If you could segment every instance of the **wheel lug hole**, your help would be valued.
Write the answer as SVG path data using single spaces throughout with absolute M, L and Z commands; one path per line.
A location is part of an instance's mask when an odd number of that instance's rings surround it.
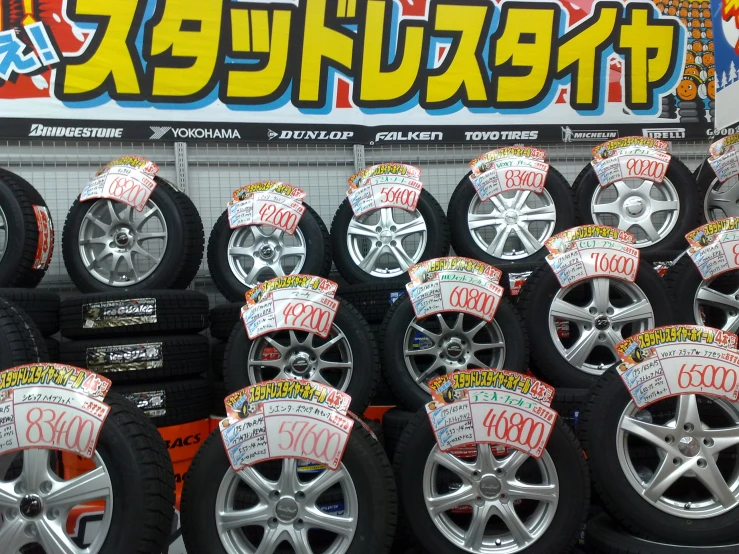
M 705 438 L 703 442 L 705 446 L 711 447 L 714 445 L 714 441 L 712 439 L 708 438 Z
M 679 465 L 681 464 L 681 460 L 678 458 L 673 458 L 673 464 L 675 465 Z
M 478 475 L 479 477 L 479 473 L 478 471 L 474 471 L 473 474 L 473 476 L 477 477 Z
M 391 232 L 396 232 L 396 228 L 395 226 L 391 226 L 390 229 Z
M 699 459 L 697 463 L 698 467 L 703 468 L 707 467 L 707 463 L 705 459 Z
M 585 330 L 590 330 L 591 328 L 591 326 L 587 324 L 585 324 L 584 327 Z
M 608 309 L 607 307 L 606 313 L 609 315 L 613 315 L 614 311 L 614 309 L 610 307 Z
M 18 494 L 22 493 L 24 488 L 23 483 L 19 482 L 18 484 L 17 482 L 14 488 L 14 491 Z
M 379 232 L 378 233 L 382 231 L 382 227 L 378 226 L 377 226 L 375 230 L 377 231 L 375 232 Z
M 673 437 L 669 435 L 665 437 L 665 441 L 667 444 L 671 444 L 674 440 L 674 437 Z
M 30 537 L 32 537 L 36 536 L 37 532 L 36 525 L 32 523 L 31 523 L 25 527 L 25 534 Z
M 598 339 L 601 341 L 605 341 L 606 338 L 605 334 L 599 334 Z
M 391 246 L 395 247 L 397 244 L 395 240 L 391 241 Z
M 51 491 L 52 487 L 52 486 L 51 482 L 47 481 L 41 482 L 40 489 L 42 493 L 47 494 Z
M 495 473 L 499 475 L 501 475 L 503 472 L 504 471 L 500 468 L 499 468 L 495 470 Z
M 688 432 L 692 432 L 694 430 L 694 426 L 692 424 L 688 423 L 685 423 L 683 427 L 684 431 Z
M 381 247 L 382 245 L 381 241 L 377 241 L 376 243 L 376 247 Z
M 275 500 L 279 498 L 280 495 L 278 491 L 276 490 L 272 490 L 269 495 L 271 499 Z
M 595 307 L 591 307 L 590 309 L 589 307 L 589 313 L 593 315 L 595 315 L 597 313 L 597 309 Z
M 296 499 L 301 500 L 303 500 L 305 498 L 305 494 L 302 492 L 298 492 L 296 495 Z

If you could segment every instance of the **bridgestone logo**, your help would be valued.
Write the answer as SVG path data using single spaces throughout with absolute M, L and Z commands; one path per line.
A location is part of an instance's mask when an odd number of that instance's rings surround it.
M 71 138 L 123 138 L 123 128 L 85 127 L 57 127 L 47 126 L 40 124 L 32 124 L 28 137 L 48 137 Z
M 173 138 L 188 139 L 241 139 L 241 135 L 237 129 L 211 128 L 175 128 L 164 126 L 150 126 L 153 133 L 150 139 L 155 140 L 161 139 L 171 131 Z

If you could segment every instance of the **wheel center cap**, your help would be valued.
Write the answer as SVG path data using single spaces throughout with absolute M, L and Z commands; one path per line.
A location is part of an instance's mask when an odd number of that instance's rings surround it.
M 261 247 L 260 252 L 260 256 L 264 259 L 268 259 L 272 257 L 274 253 L 274 249 L 269 245 L 265 245 Z
M 496 498 L 500 494 L 502 487 L 500 481 L 496 477 L 492 476 L 485 476 L 480 482 L 479 489 L 483 496 L 487 498 Z
M 451 339 L 447 345 L 445 349 L 446 353 L 450 358 L 457 359 L 462 355 L 463 349 L 461 342 L 457 339 Z
M 679 440 L 678 447 L 679 451 L 685 456 L 689 457 L 693 457 L 699 453 L 700 449 L 700 444 L 698 440 L 693 437 L 684 437 Z
M 640 198 L 636 197 L 628 197 L 624 202 L 623 206 L 625 211 L 629 216 L 636 217 L 641 215 L 644 213 L 646 205 L 644 201 Z
M 293 498 L 282 498 L 277 504 L 275 510 L 275 515 L 278 520 L 284 523 L 289 523 L 295 520 L 298 514 L 298 504 Z
M 291 366 L 294 372 L 299 373 L 304 373 L 308 370 L 310 363 L 309 357 L 306 353 L 302 353 L 295 354 L 291 362 Z
M 601 315 L 596 318 L 594 322 L 595 327 L 599 330 L 604 330 L 610 327 L 610 322 L 607 316 Z
M 23 516 L 30 519 L 38 517 L 43 512 L 43 503 L 40 497 L 35 495 L 26 495 L 22 500 L 20 504 L 20 511 Z
M 379 237 L 383 244 L 387 244 L 391 242 L 394 236 L 394 234 L 389 230 L 384 230 L 380 232 Z
M 518 222 L 519 217 L 517 212 L 513 210 L 507 210 L 504 214 L 504 219 L 506 223 L 510 225 L 515 224 Z
M 129 246 L 133 238 L 133 234 L 130 229 L 126 228 L 121 228 L 115 233 L 114 240 L 117 247 L 124 248 Z

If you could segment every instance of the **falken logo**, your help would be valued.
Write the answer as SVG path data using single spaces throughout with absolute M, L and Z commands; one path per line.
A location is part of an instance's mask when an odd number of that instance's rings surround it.
M 427 131 L 423 132 L 419 131 L 406 133 L 394 131 L 392 132 L 378 132 L 376 135 L 375 140 L 370 143 L 371 144 L 382 142 L 391 142 L 428 141 L 442 141 L 444 136 L 443 132 L 437 132 Z
M 319 131 L 303 130 L 283 130 L 279 133 L 268 128 L 267 136 L 269 140 L 275 139 L 282 140 L 349 140 L 354 136 L 354 132 L 350 131 L 327 131 L 323 130 Z
M 38 124 L 32 124 L 28 137 L 52 137 L 75 138 L 123 138 L 123 128 L 89 127 L 65 127 L 47 126 Z
M 642 131 L 644 136 L 651 138 L 662 139 L 684 139 L 686 136 L 685 128 L 643 128 Z
M 562 141 L 566 143 L 573 142 L 578 142 L 585 141 L 589 142 L 596 141 L 605 141 L 618 138 L 620 133 L 616 130 L 585 130 L 575 131 L 571 130 L 569 126 L 562 126 Z
M 167 126 L 150 126 L 153 133 L 149 140 L 158 140 L 164 138 L 171 130 L 173 138 L 186 139 L 241 139 L 240 133 L 237 129 L 213 128 L 174 128 Z

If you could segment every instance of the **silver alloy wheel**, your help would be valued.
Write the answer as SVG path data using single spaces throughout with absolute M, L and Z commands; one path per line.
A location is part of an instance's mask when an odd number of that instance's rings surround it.
M 304 265 L 306 258 L 306 242 L 303 234 L 298 227 L 292 236 L 274 227 L 253 225 L 234 229 L 229 237 L 227 254 L 229 266 L 233 274 L 241 283 L 250 288 L 260 283 L 275 277 L 299 273 Z
M 707 222 L 728 217 L 739 216 L 739 176 L 735 176 L 722 183 L 715 176 L 709 187 L 704 200 L 704 213 Z
M 9 240 L 7 220 L 5 213 L 0 206 L 0 261 L 4 258 L 8 245 L 8 238 Z
M 508 260 L 515 260 L 531 256 L 541 249 L 548 238 L 552 236 L 557 216 L 554 201 L 545 188 L 541 194 L 533 194 L 527 191 L 518 191 L 503 193 L 481 203 L 476 193 L 470 202 L 467 219 L 472 238 L 479 247 L 493 257 Z
M 444 453 L 435 445 L 426 461 L 423 477 L 423 492 L 427 509 L 434 524 L 444 537 L 457 547 L 475 554 L 511 554 L 525 550 L 538 540 L 549 529 L 557 510 L 559 495 L 559 485 L 557 471 L 549 453 L 545 451 L 539 460 L 512 449 L 506 456 L 494 456 L 490 445 L 477 445 L 477 455 L 473 463 L 448 452 Z M 451 511 L 462 506 L 472 507 L 470 516 L 461 517 Z
M 316 335 L 293 330 L 277 332 L 259 337 L 251 343 L 248 358 L 248 379 L 252 383 L 285 378 L 315 381 L 345 392 L 350 383 L 353 373 L 353 354 L 347 338 L 338 326 L 334 323 L 328 337 L 324 339 Z
M 665 513 L 682 518 L 701 519 L 715 517 L 736 508 L 739 503 L 739 465 L 736 461 L 739 442 L 739 407 L 723 399 L 702 397 L 703 411 L 714 416 L 710 426 L 702 419 L 696 395 L 689 394 L 666 400 L 639 410 L 631 400 L 621 415 L 616 438 L 618 460 L 627 479 L 640 496 Z M 655 422 L 655 418 L 666 412 L 661 405 L 669 401 L 674 401 L 677 407 L 661 422 Z M 656 453 L 651 464 L 640 445 L 645 443 Z M 630 436 L 639 439 L 637 444 L 629 440 Z M 731 424 L 727 426 L 715 426 L 717 422 Z M 726 452 L 730 447 L 734 452 Z
M 0 514 L 3 520 L 0 529 L 0 544 L 3 552 L 15 554 L 26 545 L 40 544 L 46 553 L 81 554 L 93 554 L 98 552 L 107 537 L 113 512 L 113 494 L 111 480 L 104 462 L 97 451 L 91 461 L 96 465 L 94 469 L 77 477 L 67 480 L 62 479 L 52 467 L 52 451 L 44 449 L 30 449 L 0 457 L 2 469 L 0 484 Z M 104 511 L 99 528 L 90 545 L 81 549 L 67 534 L 66 527 L 72 508 L 97 500 L 105 500 Z M 6 477 L 14 473 L 16 454 L 22 457 L 22 468 L 18 476 L 6 481 Z
M 333 534 L 335 538 L 328 548 L 318 550 L 323 554 L 342 554 L 349 549 L 356 531 L 359 514 L 357 494 L 351 477 L 343 464 L 335 471 L 325 470 L 311 480 L 302 480 L 295 459 L 283 459 L 279 479 L 271 481 L 255 467 L 248 467 L 238 472 L 229 469 L 223 477 L 216 497 L 215 520 L 221 543 L 228 554 L 246 554 L 275 552 L 280 543 L 288 542 L 296 552 L 308 554 L 314 552 L 311 544 L 315 539 L 311 531 L 317 529 Z M 339 488 L 343 499 L 344 514 L 340 516 L 325 513 L 318 507 L 322 495 L 331 488 Z M 237 492 L 239 487 L 251 490 L 257 502 L 240 509 Z M 259 528 L 263 529 L 263 535 L 259 538 Z M 249 532 L 249 528 L 254 528 L 258 533 Z
M 702 282 L 696 291 L 693 304 L 694 317 L 697 323 L 719 328 L 735 333 L 739 330 L 739 286 L 735 281 L 739 273 L 733 271 Z M 727 286 L 722 286 L 723 291 L 717 287 L 717 282 Z M 732 283 L 728 283 L 729 279 Z
M 598 186 L 594 192 L 591 204 L 591 215 L 595 223 L 612 226 L 634 234 L 636 246 L 645 247 L 653 245 L 664 239 L 675 228 L 679 215 L 680 205 L 677 191 L 669 179 L 665 178 L 662 183 L 655 183 L 651 181 L 638 179 L 625 179 L 604 187 Z
M 600 375 L 617 362 L 618 358 L 615 352 L 615 345 L 627 337 L 654 327 L 654 315 L 651 305 L 642 290 L 634 283 L 601 277 L 583 281 L 557 291 L 553 298 L 549 307 L 549 331 L 551 339 L 562 357 L 572 365 L 585 373 L 592 375 Z M 576 326 L 576 336 L 561 337 L 561 329 L 556 328 L 558 321 L 566 321 Z M 570 325 L 570 332 L 574 331 Z
M 105 199 L 92 202 L 80 226 L 78 237 L 78 245 L 82 263 L 90 274 L 99 281 L 113 287 L 125 287 L 138 283 L 151 275 L 160 264 L 166 251 L 168 241 L 167 224 L 159 207 L 150 199 L 141 213 L 124 204 Z
M 495 320 L 488 322 L 463 313 L 450 312 L 437 314 L 420 320 L 414 317 L 408 326 L 403 340 L 406 368 L 412 378 L 424 391 L 429 392 L 426 383 L 432 378 L 441 374 L 469 368 L 502 368 L 505 359 L 506 347 L 502 331 Z
M 413 265 L 419 262 L 426 248 L 428 232 L 426 222 L 419 211 L 411 212 L 390 208 L 382 208 L 358 217 L 352 217 L 347 230 L 347 247 L 352 260 L 360 269 L 373 276 L 383 278 L 390 278 L 402 275 Z

